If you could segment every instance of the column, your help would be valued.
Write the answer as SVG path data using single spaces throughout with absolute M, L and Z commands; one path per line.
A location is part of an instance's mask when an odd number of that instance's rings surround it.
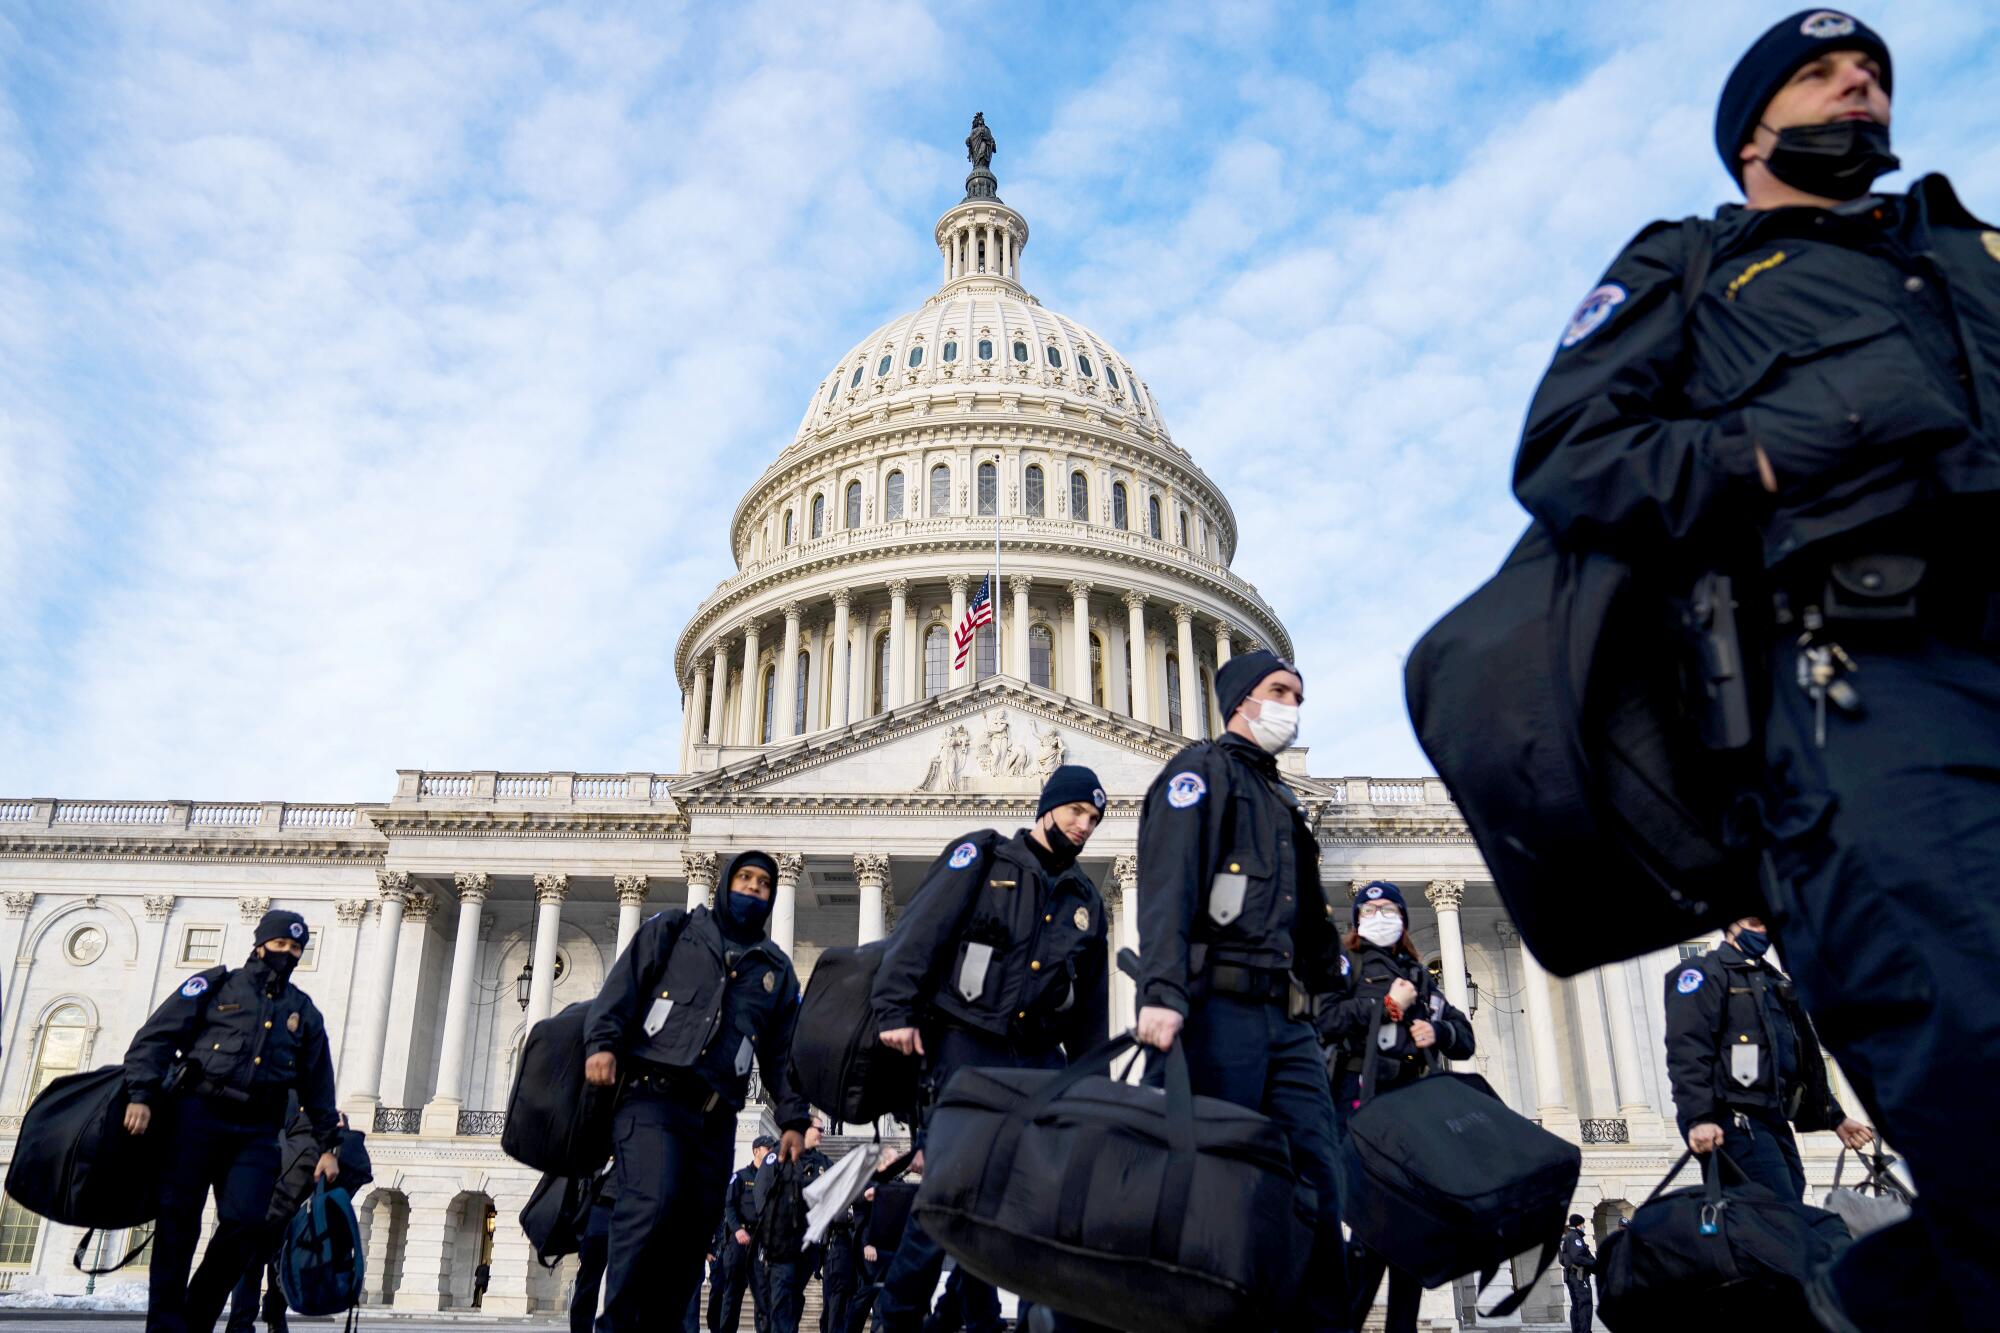
M 1191 739 L 1199 739 L 1204 733 L 1206 722 L 1200 691 L 1198 667 L 1195 659 L 1192 629 L 1194 609 L 1182 603 L 1173 607 L 1172 612 L 1176 624 L 1179 684 L 1183 734 Z
M 1606 1116 L 1616 1097 L 1613 1069 L 1614 1060 L 1608 1037 L 1605 1007 L 1598 974 L 1593 971 L 1578 974 L 1569 980 L 1575 991 L 1578 1020 L 1574 1037 L 1580 1048 L 1583 1084 L 1578 1091 L 1578 1114 L 1590 1109 L 1593 1118 Z
M 850 720 L 849 703 L 849 679 L 852 656 L 850 641 L 850 613 L 851 593 L 844 586 L 832 593 L 835 610 L 833 635 L 830 646 L 832 671 L 830 704 L 832 711 L 830 725 L 836 728 L 846 726 Z M 912 483 L 906 477 L 906 488 Z
M 1580 1127 L 1570 1107 L 1564 1101 L 1563 1079 L 1557 1048 L 1551 979 L 1523 942 L 1518 949 L 1523 979 L 1522 998 L 1529 1031 L 1537 1112 L 1545 1128 L 1576 1141 L 1580 1136 Z M 1519 940 L 1518 932 L 1504 925 L 1499 933 L 1503 943 Z
M 1662 1128 L 1658 1114 L 1647 1099 L 1641 1071 L 1641 1045 L 1635 1023 L 1626 963 L 1618 962 L 1603 968 L 1599 974 L 1604 992 L 1613 1062 L 1616 1094 L 1621 1116 L 1626 1120 L 1631 1141 L 1657 1138 Z
M 1128 651 L 1130 663 L 1132 697 L 1129 702 L 1131 715 L 1137 721 L 1152 722 L 1152 712 L 1149 699 L 1145 609 L 1146 599 L 1144 593 L 1129 591 L 1122 597 L 1128 609 Z
M 37 895 L 31 890 L 10 890 L 0 897 L 0 904 L 4 904 L 4 917 L 0 917 L 0 1012 L 14 1013 L 20 1009 L 20 986 L 13 977 L 27 918 L 32 910 Z M 155 998 L 149 992 L 146 1003 L 150 1006 Z
M 957 664 L 956 634 L 965 617 L 970 576 L 963 574 L 954 574 L 947 577 L 951 595 L 951 632 L 953 636 L 948 651 L 952 654 L 949 669 L 948 682 L 952 689 L 964 684 L 972 669 L 972 661 L 969 655 L 963 668 Z
M 781 608 L 784 618 L 784 641 L 783 654 L 778 664 L 777 681 L 773 706 L 776 711 L 772 728 L 773 739 L 777 741 L 792 739 L 797 735 L 796 720 L 797 658 L 799 650 L 802 608 L 798 603 L 787 603 Z
M 410 889 L 410 876 L 405 871 L 376 871 L 380 904 L 375 953 L 375 968 L 362 1021 L 361 1036 L 348 1097 L 350 1120 L 358 1126 L 372 1126 L 374 1109 L 379 1099 L 384 1048 L 404 909 Z
M 1230 660 L 1232 655 L 1232 629 L 1227 623 L 1218 621 L 1214 629 L 1216 660 L 1217 669 Z
M 889 670 L 892 707 L 900 707 L 908 702 L 905 662 L 905 642 L 907 635 L 907 596 L 910 581 L 903 579 L 893 579 L 888 584 L 891 597 L 889 644 Z
M 1436 913 L 1440 948 L 1441 986 L 1448 1001 L 1462 1012 L 1467 1012 L 1467 995 L 1460 913 L 1464 886 L 1462 880 L 1431 880 L 1425 891 L 1425 897 Z
M 470 1030 L 477 965 L 480 919 L 490 886 L 490 877 L 484 872 L 459 872 L 453 876 L 459 907 L 435 1092 L 422 1113 L 421 1131 L 427 1135 L 456 1135 L 457 1113 L 463 1103 L 461 1091 L 465 1054 Z
M 687 852 L 683 856 L 683 865 L 687 883 L 686 909 L 691 912 L 697 907 L 711 905 L 718 870 L 718 856 L 713 851 Z
M 650 877 L 643 874 L 624 874 L 613 877 L 619 907 L 616 943 L 616 953 L 622 953 L 629 944 L 641 924 L 644 906 L 650 891 Z
M 858 943 L 865 944 L 884 938 L 886 934 L 885 902 L 890 886 L 890 860 L 886 854 L 868 852 L 854 854 L 852 859 L 859 891 Z
M 695 669 L 691 691 L 684 709 L 682 755 L 681 767 L 684 772 L 692 769 L 693 748 L 704 739 L 703 730 L 706 721 L 708 689 L 708 664 L 700 661 Z
M 795 943 L 796 902 L 797 888 L 804 867 L 801 854 L 784 852 L 776 856 L 778 869 L 774 891 L 770 933 L 773 941 L 789 958 L 793 952 Z
M 425 1065 L 432 1048 L 418 1039 L 419 1006 L 429 1004 L 424 1016 L 434 1018 L 435 1000 L 425 1000 L 422 983 L 430 944 L 429 922 L 437 904 L 437 894 L 413 885 L 405 898 L 397 962 L 398 972 L 410 982 L 399 986 L 390 1006 L 378 1098 L 385 1105 L 420 1110 L 426 1100 Z M 437 1035 L 434 1030 L 425 1035 L 433 1040 Z
M 143 987 L 141 992 L 149 1005 L 155 1000 L 159 983 L 159 972 L 165 953 L 164 947 L 168 922 L 177 900 L 173 894 L 148 894 L 143 897 L 145 924 L 141 933 L 139 961 Z M 0 962 L 10 958 L 15 944 L 0 945 Z M 324 941 L 320 950 L 322 959 L 330 956 Z
M 739 745 L 755 745 L 761 742 L 761 732 L 758 725 L 758 713 L 761 700 L 761 687 L 758 678 L 760 647 L 760 625 L 753 620 L 745 627 L 741 687 L 740 728 L 736 739 Z
M 720 746 L 725 743 L 725 722 L 726 692 L 728 677 L 728 651 L 726 641 L 719 637 L 714 648 L 711 675 L 712 682 L 704 740 L 707 744 Z
M 1068 584 L 1068 591 L 1072 599 L 1072 617 L 1075 625 L 1072 645 L 1071 696 L 1087 704 L 1092 701 L 1091 638 L 1089 622 L 1089 598 L 1093 584 L 1078 580 Z
M 1115 929 L 1108 931 L 1111 941 L 1112 958 L 1109 963 L 1113 980 L 1111 990 L 1111 1028 L 1115 1034 L 1136 1023 L 1137 984 L 1116 966 L 1117 952 L 1123 948 L 1138 949 L 1138 872 L 1136 855 L 1122 855 L 1114 860 L 1112 880 L 1117 887 L 1120 903 Z
M 533 876 L 537 906 L 536 928 L 533 943 L 530 990 L 526 1021 L 529 1029 L 552 1012 L 555 957 L 559 933 L 562 907 L 568 892 L 568 875 L 561 873 L 538 873 Z
M 1017 574 L 1009 577 L 1008 581 L 1013 597 L 1012 649 L 1011 654 L 1012 665 L 1009 672 L 1022 682 L 1030 680 L 1029 617 L 1029 600 L 1032 583 L 1031 576 Z

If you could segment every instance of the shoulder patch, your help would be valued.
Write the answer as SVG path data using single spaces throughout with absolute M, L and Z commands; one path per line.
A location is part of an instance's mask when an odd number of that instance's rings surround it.
M 1186 809 L 1198 804 L 1207 793 L 1207 784 L 1200 774 L 1191 771 L 1177 774 L 1168 782 L 1166 798 L 1168 803 L 1174 809 Z
M 204 975 L 197 975 L 188 979 L 180 989 L 179 993 L 186 998 L 197 998 L 206 992 L 209 988 L 209 981 Z
M 1680 974 L 1676 982 L 1676 988 L 1679 993 L 1684 995 L 1694 993 L 1702 984 L 1706 976 L 1700 968 L 1689 967 Z
M 1351 974 L 1352 967 L 1350 959 L 1343 953 L 1339 961 L 1339 971 L 1342 976 L 1347 976 Z
M 978 853 L 975 844 L 969 840 L 957 846 L 951 853 L 948 863 L 952 869 L 962 869 L 970 865 L 976 860 Z
M 1587 339 L 1609 320 L 1617 307 L 1625 301 L 1629 294 L 1625 287 L 1615 282 L 1607 282 L 1592 290 L 1579 304 L 1566 325 L 1560 340 L 1560 346 L 1566 350 Z

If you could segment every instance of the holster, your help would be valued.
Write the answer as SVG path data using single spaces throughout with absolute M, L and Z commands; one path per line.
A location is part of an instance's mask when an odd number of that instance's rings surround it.
M 1687 598 L 1679 603 L 1680 617 L 1693 662 L 1689 694 L 1701 743 L 1710 750 L 1740 750 L 1754 739 L 1754 724 L 1733 582 L 1729 575 L 1711 570 L 1697 578 Z

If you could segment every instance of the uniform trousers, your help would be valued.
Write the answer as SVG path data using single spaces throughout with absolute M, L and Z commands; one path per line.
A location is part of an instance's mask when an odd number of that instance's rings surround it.
M 1768 850 L 1766 891 L 1777 941 L 1806 1008 L 1876 1124 L 1908 1162 L 1918 1194 L 1912 1218 L 1851 1248 L 1835 1266 L 1835 1285 L 1851 1307 L 1876 1309 L 1873 1327 L 1980 1327 L 2000 1308 L 2000 1201 L 1986 1172 L 1966 1169 L 1966 1127 L 2000 1122 L 2000 967 L 2000 712 L 2000 650 L 1925 633 L 1902 638 L 1833 631 L 1857 663 L 1862 710 L 1853 716 L 1829 707 L 1824 747 L 1814 741 L 1814 705 L 1795 684 L 1796 654 L 1788 647 L 1772 655 L 1762 817 Z
M 1591 1333 L 1594 1307 L 1591 1285 L 1588 1276 L 1571 1277 L 1566 1275 L 1563 1280 L 1569 1301 L 1569 1322 L 1571 1333 Z
M 260 1315 L 267 1329 L 282 1330 L 287 1326 L 287 1309 L 278 1279 L 275 1245 L 270 1245 L 262 1258 L 253 1258 L 232 1294 L 229 1305 L 229 1317 L 225 1326 L 229 1333 L 249 1333 Z M 269 1241 L 268 1226 L 265 1240 Z
M 1770 1190 L 1781 1198 L 1803 1203 L 1805 1191 L 1805 1175 L 1793 1128 L 1775 1110 L 1749 1109 L 1734 1112 L 1725 1123 L 1723 1151 L 1749 1180 Z
M 1193 1002 L 1182 1035 L 1194 1094 L 1221 1098 L 1261 1112 L 1278 1124 L 1288 1139 L 1294 1167 L 1316 1200 L 1317 1222 L 1308 1270 L 1313 1279 L 1302 1283 L 1295 1305 L 1280 1325 L 1281 1330 L 1317 1333 L 1348 1328 L 1346 1289 L 1339 1276 L 1344 1272 L 1344 1239 L 1340 1230 L 1334 1110 L 1327 1075 L 1315 1030 L 1307 1020 L 1289 1018 L 1283 1005 L 1210 994 Z
M 1350 1324 L 1359 1329 L 1372 1305 L 1386 1273 L 1388 1281 L 1385 1333 L 1413 1333 L 1420 1313 L 1421 1284 L 1413 1274 L 1389 1267 L 1383 1255 L 1357 1242 L 1347 1246 L 1347 1280 Z M 1337 1147 L 1346 1140 L 1348 1118 L 1353 1114 L 1360 1095 L 1361 1075 L 1354 1071 L 1343 1072 L 1333 1099 Z M 1394 1087 L 1380 1089 L 1378 1095 L 1393 1095 Z
M 204 1095 L 182 1097 L 167 1115 L 156 1115 L 154 1133 L 160 1133 L 165 1160 L 148 1287 L 147 1329 L 152 1333 L 209 1333 L 258 1249 L 280 1169 L 281 1116 L 255 1121 L 242 1120 Z M 191 1281 L 188 1274 L 199 1239 L 204 1203 L 213 1189 L 219 1224 Z
M 599 1333 L 649 1333 L 682 1321 L 700 1285 L 703 1257 L 721 1214 L 734 1144 L 735 1115 L 727 1110 L 705 1113 L 657 1090 L 629 1086 L 613 1116 L 614 1198 L 606 1267 L 607 1296 Z
M 734 1333 L 740 1322 L 740 1314 L 745 1293 L 750 1288 L 753 1266 L 752 1245 L 739 1244 L 732 1233 L 724 1233 L 721 1240 L 722 1248 L 712 1269 L 708 1319 L 709 1333 Z
M 822 1270 L 822 1306 L 818 1333 L 844 1333 L 856 1288 L 856 1262 L 858 1247 L 854 1240 L 852 1226 L 836 1225 L 827 1232 Z
M 600 1292 L 608 1260 L 613 1200 L 600 1199 L 589 1208 L 579 1249 L 579 1265 L 569 1309 L 569 1326 L 572 1333 L 591 1333 L 597 1318 Z

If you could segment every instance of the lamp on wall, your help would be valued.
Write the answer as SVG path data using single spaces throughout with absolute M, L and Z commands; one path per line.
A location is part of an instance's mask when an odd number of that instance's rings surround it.
M 532 985 L 532 962 L 526 962 L 517 977 L 517 998 L 521 1009 L 525 1011 L 529 1004 Z

